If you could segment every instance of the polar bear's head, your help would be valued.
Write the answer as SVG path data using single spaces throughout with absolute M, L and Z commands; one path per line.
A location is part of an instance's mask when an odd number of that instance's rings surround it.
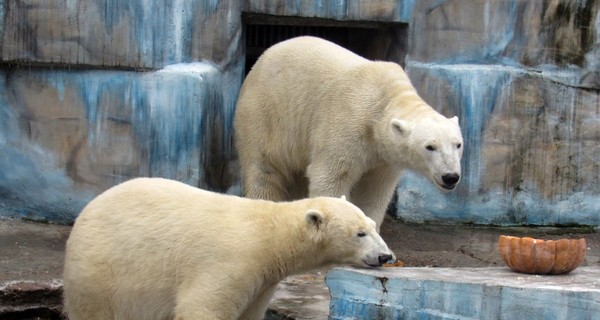
M 440 190 L 445 191 L 453 190 L 457 185 L 460 179 L 461 169 L 460 163 L 463 151 L 463 140 L 457 117 L 447 118 L 439 114 L 429 117 L 424 117 L 416 121 L 407 121 L 392 117 L 391 124 L 392 140 L 396 141 L 396 158 L 401 160 L 403 165 L 428 177 Z
M 341 199 L 337 198 L 320 197 L 314 199 L 320 204 L 306 211 L 306 220 L 313 232 L 318 233 L 318 237 L 324 251 L 323 253 L 327 264 L 347 264 L 359 267 L 378 267 L 390 260 L 396 259 L 394 255 L 377 231 L 375 222 L 364 214 L 360 209 L 342 197 Z

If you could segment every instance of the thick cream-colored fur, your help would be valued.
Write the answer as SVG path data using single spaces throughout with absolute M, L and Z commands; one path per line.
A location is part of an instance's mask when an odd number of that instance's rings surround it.
M 64 287 L 65 309 L 71 320 L 141 319 L 145 320 L 162 319 L 262 319 L 269 301 L 278 282 L 288 275 L 334 264 L 350 264 L 360 266 L 377 266 L 392 254 L 375 230 L 375 223 L 350 202 L 337 198 L 318 198 L 278 203 L 218 194 L 198 189 L 175 181 L 157 178 L 138 178 L 109 189 L 88 204 L 77 219 L 67 242 L 64 272 Z
M 457 117 L 450 119 L 438 113 L 420 98 L 404 71 L 397 63 L 370 61 L 328 41 L 313 37 L 299 37 L 279 43 L 270 48 L 261 56 L 244 81 L 236 108 L 235 121 L 235 138 L 243 176 L 244 192 L 247 197 L 279 201 L 308 196 L 336 196 L 345 195 L 380 226 L 402 170 L 409 169 L 425 175 L 443 190 L 453 189 L 456 184 L 446 185 L 441 176 L 451 174 L 460 176 L 460 159 L 462 155 L 462 138 Z

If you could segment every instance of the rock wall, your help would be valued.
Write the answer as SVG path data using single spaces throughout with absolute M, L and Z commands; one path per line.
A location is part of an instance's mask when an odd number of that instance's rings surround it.
M 3 153 L 0 159 L 0 167 L 5 168 L 0 175 L 3 210 L 12 210 L 32 218 L 39 214 L 50 220 L 69 221 L 80 208 L 95 195 L 110 186 L 136 176 L 160 176 L 181 180 L 193 185 L 225 191 L 232 185 L 226 170 L 231 159 L 230 138 L 233 98 L 238 90 L 239 81 L 228 84 L 230 75 L 207 63 L 170 65 L 156 72 L 143 73 L 122 71 L 70 71 L 38 70 L 2 72 L 0 84 L 3 105 L 0 132 Z M 235 79 L 240 79 L 240 74 L 233 74 Z
M 395 22 L 408 22 L 410 19 L 415 0 L 346 0 L 330 1 L 324 0 L 302 1 L 268 0 L 264 1 L 248 0 L 244 0 L 243 8 L 244 12 L 249 12 L 283 16 L 307 17 L 312 18 L 321 18 L 342 21 L 372 21 Z
M 33 0 L 3 0 L 4 22 L 2 60 L 33 63 L 100 67 L 156 69 L 170 64 L 208 60 L 224 66 L 239 59 L 241 47 L 239 43 L 241 28 L 239 13 L 241 9 L 239 1 L 227 0 L 184 0 L 162 1 L 140 0 L 57 0 L 53 1 Z
M 356 20 L 368 16 L 374 21 L 408 21 L 413 1 L 394 2 L 390 0 L 374 1 L 310 1 L 301 3 L 270 1 L 197 0 L 152 1 L 148 0 L 0 0 L 0 29 L 2 36 L 0 55 L 0 199 L 0 215 L 56 222 L 71 222 L 86 203 L 102 191 L 118 183 L 137 176 L 157 176 L 171 178 L 219 192 L 240 193 L 235 152 L 232 148 L 232 123 L 234 104 L 243 79 L 245 47 L 242 36 L 241 8 L 248 12 L 271 14 L 283 7 L 286 14 L 337 20 Z
M 600 203 L 597 199 L 600 189 L 600 73 L 600 1 L 485 1 L 453 0 L 449 1 L 421 1 L 416 5 L 410 27 L 411 32 L 407 70 L 416 87 L 426 100 L 445 114 L 459 116 L 465 139 L 465 152 L 463 160 L 463 181 L 456 193 L 441 195 L 421 179 L 409 175 L 403 179 L 398 190 L 399 200 L 398 217 L 413 221 L 456 221 L 483 224 L 532 224 L 539 225 L 600 224 Z
M 208 189 L 239 194 L 239 181 L 232 141 L 232 113 L 244 72 L 245 47 L 241 12 L 348 22 L 409 23 L 408 56 L 400 59 L 423 98 L 447 116 L 459 115 L 465 139 L 462 182 L 456 192 L 440 193 L 431 183 L 409 172 L 400 180 L 395 216 L 404 220 L 509 225 L 531 224 L 548 225 L 600 225 L 600 97 L 600 2 L 591 0 L 421 0 L 270 1 L 196 0 L 152 1 L 148 0 L 0 0 L 0 29 L 2 36 L 0 63 L 0 216 L 14 216 L 70 223 L 87 201 L 110 186 L 136 176 L 159 176 L 173 178 Z
M 24 0 L 2 2 L 3 14 L 2 68 L 0 76 L 0 215 L 61 222 L 71 222 L 84 205 L 96 195 L 115 184 L 137 176 L 158 176 L 176 179 L 197 186 L 222 192 L 236 192 L 237 169 L 232 148 L 232 119 L 235 102 L 243 76 L 243 48 L 240 44 L 241 32 L 240 4 L 236 1 L 185 1 L 103 0 L 65 1 Z

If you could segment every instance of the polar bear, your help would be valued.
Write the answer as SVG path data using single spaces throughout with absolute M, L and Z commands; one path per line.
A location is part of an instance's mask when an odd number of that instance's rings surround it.
M 67 243 L 64 270 L 64 288 L 65 310 L 71 320 L 116 319 L 262 319 L 270 299 L 279 281 L 289 275 L 336 264 L 349 264 L 361 267 L 376 267 L 393 258 L 393 254 L 376 231 L 375 223 L 358 208 L 344 199 L 323 197 L 278 203 L 219 194 L 199 189 L 171 180 L 156 178 L 137 178 L 121 184 L 108 190 L 89 203 L 77 218 Z
M 241 167 L 244 193 L 246 197 L 282 201 L 300 197 L 333 196 L 345 195 L 375 221 L 379 230 L 401 173 L 407 169 L 424 174 L 443 191 L 453 190 L 460 179 L 463 140 L 457 117 L 447 118 L 438 113 L 420 98 L 403 69 L 396 63 L 367 60 L 335 44 L 319 38 L 304 36 L 280 42 L 264 52 L 250 71 L 242 86 L 236 107 L 234 122 L 235 142 Z

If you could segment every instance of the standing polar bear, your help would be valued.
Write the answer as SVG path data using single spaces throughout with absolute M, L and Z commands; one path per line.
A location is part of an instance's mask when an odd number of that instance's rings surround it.
M 140 178 L 121 184 L 106 191 L 88 204 L 77 219 L 67 242 L 64 272 L 65 310 L 71 320 L 139 319 L 150 320 L 174 319 L 178 320 L 199 319 L 262 319 L 278 282 L 289 275 L 333 264 L 350 264 L 363 267 L 376 267 L 393 258 L 392 253 L 376 231 L 375 223 L 358 208 L 344 199 L 323 197 L 280 203 L 222 195 L 198 189 L 175 181 L 156 178 Z
M 403 69 L 395 63 L 367 60 L 333 43 L 314 37 L 299 37 L 273 45 L 258 60 L 243 83 L 235 112 L 235 138 L 242 171 L 244 193 L 247 197 L 281 201 L 300 197 L 333 196 L 345 195 L 380 226 L 400 175 L 405 168 L 418 172 L 426 176 L 443 190 L 453 190 L 460 180 L 462 149 L 463 141 L 457 117 L 449 119 L 438 113 L 420 98 Z

